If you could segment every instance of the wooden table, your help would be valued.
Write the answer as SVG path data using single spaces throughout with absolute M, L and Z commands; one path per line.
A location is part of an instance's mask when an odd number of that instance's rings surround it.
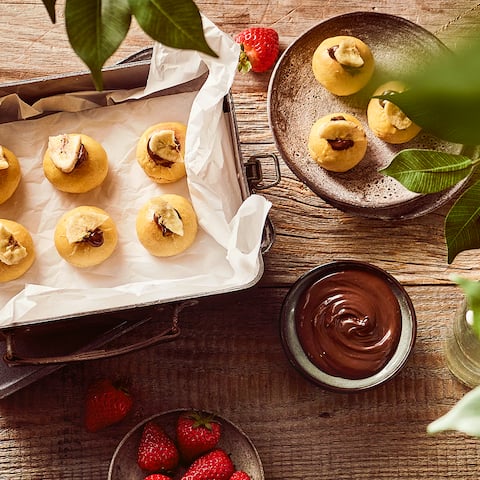
M 276 242 L 265 258 L 265 272 L 260 282 L 249 290 L 203 299 L 182 318 L 182 335 L 177 341 L 116 358 L 69 365 L 0 401 L 0 479 L 105 479 L 113 451 L 124 434 L 139 421 L 155 412 L 191 406 L 218 412 L 241 426 L 254 442 L 261 457 L 267 479 L 453 479 L 479 478 L 480 470 L 480 445 L 477 440 L 453 433 L 427 437 L 426 425 L 445 412 L 468 391 L 447 371 L 442 347 L 462 292 L 449 279 L 454 272 L 475 279 L 480 276 L 478 251 L 462 253 L 451 266 L 447 264 L 442 224 L 449 205 L 413 221 L 391 222 L 356 217 L 337 211 L 305 187 L 282 162 L 280 184 L 263 193 L 274 204 L 270 215 L 276 229 Z M 312 267 L 337 259 L 365 260 L 388 271 L 404 284 L 412 299 L 418 318 L 418 335 L 415 349 L 405 369 L 393 380 L 375 390 L 353 395 L 329 393 L 310 383 L 289 365 L 279 338 L 279 309 L 290 285 Z M 279 32 L 282 49 L 315 24 L 334 15 L 361 10 L 383 12 L 402 16 L 436 32 L 452 49 L 465 30 L 458 27 L 474 24 L 479 5 L 471 0 L 407 2 L 396 0 L 363 2 L 352 0 L 329 2 L 284 0 L 259 2 L 204 0 L 196 2 L 203 13 L 230 35 L 249 25 L 273 26 Z M 0 6 L 0 82 L 16 81 L 56 73 L 84 70 L 80 62 L 70 51 L 62 23 L 51 25 L 41 2 L 5 1 Z M 267 118 L 268 74 L 237 75 L 233 88 L 243 156 L 276 152 Z M 83 400 L 86 386 L 98 377 L 129 377 L 135 397 L 134 414 L 119 424 L 96 434 L 88 434 L 82 426 Z M 135 24 L 112 62 L 152 44 Z M 127 340 L 140 339 L 146 332 L 134 331 Z

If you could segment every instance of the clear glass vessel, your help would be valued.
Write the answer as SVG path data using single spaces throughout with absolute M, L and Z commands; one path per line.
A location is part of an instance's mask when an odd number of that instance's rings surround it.
M 466 385 L 473 388 L 480 385 L 480 338 L 476 335 L 471 327 L 471 321 L 473 317 L 473 312 L 469 309 L 465 299 L 457 310 L 455 316 L 452 331 L 449 336 L 446 343 L 446 362 L 449 369 L 456 378 Z

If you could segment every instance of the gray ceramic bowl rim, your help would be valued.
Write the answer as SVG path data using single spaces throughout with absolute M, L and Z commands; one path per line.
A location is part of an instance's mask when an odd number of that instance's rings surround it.
M 171 415 L 179 415 L 184 412 L 198 411 L 213 416 L 225 424 L 229 425 L 232 429 L 236 430 L 238 434 L 242 436 L 244 440 L 248 445 L 253 456 L 258 470 L 256 473 L 255 480 L 265 480 L 264 472 L 262 463 L 256 447 L 245 432 L 237 425 L 222 416 L 212 412 L 201 409 L 193 408 L 180 408 L 161 412 L 144 419 L 128 431 L 117 446 L 112 457 L 109 467 L 107 480 L 113 480 L 114 469 L 116 460 L 125 444 L 129 441 L 131 437 L 137 434 L 139 430 L 147 423 L 154 420 Z
M 415 344 L 417 329 L 416 316 L 413 304 L 404 287 L 391 275 L 384 270 L 366 262 L 351 260 L 338 260 L 316 267 L 303 275 L 292 285 L 283 302 L 281 311 L 280 330 L 282 343 L 286 354 L 291 364 L 307 378 L 318 385 L 326 389 L 341 392 L 356 392 L 370 389 L 379 386 L 399 373 L 407 361 Z M 386 281 L 390 286 L 400 305 L 402 320 L 402 329 L 398 346 L 393 356 L 384 368 L 376 374 L 364 379 L 354 380 L 341 378 L 326 374 L 319 369 L 309 360 L 302 347 L 296 332 L 295 311 L 299 299 L 303 292 L 316 281 L 325 276 L 346 269 L 357 269 L 370 272 Z

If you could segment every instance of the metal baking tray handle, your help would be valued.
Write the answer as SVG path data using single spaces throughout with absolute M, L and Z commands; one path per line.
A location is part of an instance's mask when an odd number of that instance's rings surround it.
M 27 365 L 34 366 L 42 365 L 63 364 L 92 360 L 109 358 L 137 351 L 156 344 L 168 342 L 174 340 L 179 337 L 180 333 L 179 322 L 179 314 L 185 308 L 197 304 L 197 300 L 192 299 L 174 305 L 171 322 L 170 326 L 159 333 L 158 334 L 133 344 L 108 350 L 101 349 L 58 356 L 40 357 L 24 357 L 15 352 L 15 333 L 5 331 L 1 333 L 5 336 L 6 348 L 6 352 L 4 355 L 4 361 L 11 366 Z M 143 324 L 154 319 L 154 314 L 137 323 Z M 159 309 L 155 309 L 154 313 L 158 313 Z
M 281 175 L 278 157 L 272 153 L 251 156 L 245 164 L 245 170 L 248 183 L 250 186 L 252 191 L 256 191 L 265 190 L 275 186 L 281 181 Z M 262 167 L 261 159 L 271 159 L 273 162 L 275 170 L 275 177 L 270 181 L 265 183 Z

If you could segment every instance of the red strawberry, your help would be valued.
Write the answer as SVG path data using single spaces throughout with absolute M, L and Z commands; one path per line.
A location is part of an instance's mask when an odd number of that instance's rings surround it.
M 254 72 L 263 72 L 269 70 L 274 64 L 278 56 L 279 50 L 279 39 L 278 34 L 273 28 L 259 27 L 250 27 L 235 36 L 235 42 L 241 44 L 241 52 L 238 67 L 238 71 L 246 73 L 251 70 Z
M 243 471 L 235 471 L 231 477 L 230 476 L 230 480 L 251 480 L 250 476 L 245 472 Z
M 179 416 L 176 428 L 177 444 L 184 461 L 189 463 L 202 454 L 214 448 L 217 444 L 221 435 L 221 426 L 219 422 L 215 420 L 213 415 L 206 415 L 199 412 L 186 412 Z
M 229 480 L 235 469 L 232 461 L 226 452 L 221 449 L 215 449 L 198 458 L 193 462 L 187 471 L 180 480 Z
M 144 480 L 172 480 L 171 477 L 161 474 L 152 474 L 150 475 L 146 476 Z
M 151 421 L 146 423 L 143 430 L 138 450 L 137 461 L 140 468 L 148 472 L 159 471 L 171 471 L 175 469 L 179 462 L 179 453 L 174 443 L 161 427 Z
M 133 399 L 122 387 L 118 386 L 107 379 L 102 379 L 92 384 L 89 388 L 86 395 L 85 414 L 85 426 L 88 432 L 96 432 L 103 428 L 118 422 L 126 416 L 133 406 Z

